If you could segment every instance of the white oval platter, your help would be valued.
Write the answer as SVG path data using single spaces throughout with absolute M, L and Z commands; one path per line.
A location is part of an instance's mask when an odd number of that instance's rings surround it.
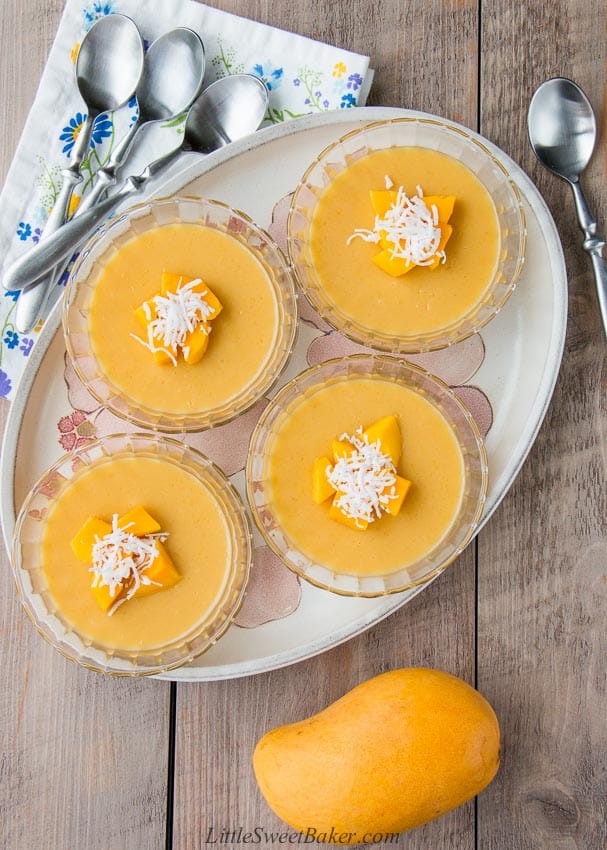
M 483 140 L 509 171 L 522 193 L 527 220 L 528 244 L 525 265 L 518 287 L 499 315 L 482 332 L 486 355 L 472 382 L 490 398 L 494 420 L 486 441 L 489 460 L 490 485 L 481 527 L 489 519 L 513 482 L 534 441 L 552 395 L 563 351 L 567 313 L 567 279 L 562 251 L 555 225 L 540 194 L 522 170 L 498 148 Z M 219 199 L 249 214 L 257 223 L 268 228 L 275 203 L 293 190 L 307 166 L 327 145 L 345 133 L 371 121 L 424 114 L 395 108 L 365 107 L 324 113 L 270 127 L 206 157 L 192 154 L 184 157 L 171 175 L 155 182 L 145 197 L 185 194 Z M 206 681 L 228 679 L 267 671 L 308 659 L 358 634 L 401 607 L 427 585 L 397 595 L 375 599 L 342 598 L 302 582 L 300 605 L 289 615 L 253 628 L 232 627 L 216 645 L 194 663 L 162 677 L 178 681 Z M 5 543 L 9 551 L 17 510 L 34 481 L 62 454 L 54 430 L 48 427 L 65 414 L 64 347 L 60 324 L 60 304 L 56 305 L 41 331 L 9 413 L 0 463 L 1 517 Z M 281 384 L 296 374 L 291 363 Z

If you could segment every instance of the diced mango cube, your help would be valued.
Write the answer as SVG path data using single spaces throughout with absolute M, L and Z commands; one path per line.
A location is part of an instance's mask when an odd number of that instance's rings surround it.
M 143 506 L 139 505 L 129 511 L 118 519 L 118 526 L 125 529 L 129 533 L 138 537 L 159 532 L 161 528 L 160 524 L 147 512 Z
M 316 504 L 320 504 L 335 494 L 335 489 L 329 482 L 327 478 L 327 471 L 333 464 L 329 457 L 324 456 L 316 459 L 314 463 L 313 470 L 312 498 Z
M 110 594 L 110 591 L 108 585 L 99 585 L 95 587 L 91 587 L 91 591 L 96 601 L 103 611 L 106 612 L 124 595 L 124 588 L 121 587 L 117 588 L 113 598 Z
M 92 559 L 92 548 L 97 538 L 101 538 L 112 531 L 112 525 L 97 517 L 92 516 L 88 518 L 70 543 L 72 550 L 78 559 L 90 564 Z
M 452 234 L 453 230 L 452 226 L 446 223 L 441 223 L 441 238 L 437 251 L 443 251 L 449 239 Z M 432 265 L 428 268 L 434 269 L 442 262 L 441 258 L 437 256 L 433 261 Z
M 397 498 L 390 499 L 386 506 L 387 510 L 392 516 L 396 516 L 400 511 L 404 501 L 411 486 L 411 482 L 397 475 L 394 487 L 394 496 Z M 393 488 L 389 488 L 390 491 Z
M 193 279 L 183 275 L 164 271 L 161 277 L 161 290 L 160 288 L 161 295 L 165 296 L 169 293 L 176 293 L 179 287 Z
M 342 441 L 338 439 L 334 439 L 332 442 L 332 452 L 334 461 L 337 461 L 340 457 L 349 456 L 355 449 L 351 443 L 347 441 Z
M 439 222 L 447 223 L 451 217 L 456 199 L 456 196 L 433 196 L 429 195 L 424 197 L 424 201 L 430 210 L 435 205 L 437 209 Z
M 398 421 L 395 416 L 391 415 L 382 418 L 371 424 L 364 432 L 370 444 L 379 440 L 382 452 L 390 457 L 395 467 L 398 465 L 401 455 L 401 433 Z
M 329 517 L 334 520 L 350 528 L 361 531 L 366 530 L 369 523 L 365 520 L 360 519 L 356 520 L 346 515 L 340 508 L 336 506 L 336 502 L 340 495 L 338 491 L 329 510 Z
M 146 303 L 150 309 L 150 313 L 152 320 L 155 315 L 155 306 L 152 300 L 149 300 L 135 309 L 134 314 L 137 320 L 146 332 L 149 322 L 145 306 Z
M 183 578 L 176 569 L 166 549 L 162 543 L 157 543 L 158 554 L 150 566 L 143 574 L 151 581 L 157 583 L 148 585 L 141 584 L 134 594 L 132 598 L 137 598 L 147 596 L 173 586 Z
M 200 323 L 196 329 L 188 334 L 186 342 L 183 349 L 183 355 L 186 363 L 193 365 L 200 361 L 208 348 L 210 332 L 208 323 Z
M 389 249 L 385 249 L 371 257 L 372 260 L 381 270 L 394 277 L 399 277 L 405 274 L 415 267 L 415 264 L 408 261 L 401 257 L 394 257 Z
M 212 307 L 214 311 L 209 317 L 207 321 L 212 321 L 218 317 L 219 313 L 224 309 L 222 304 L 214 293 L 205 285 L 206 292 L 203 297 L 204 301 L 211 307 Z
M 394 204 L 397 198 L 397 191 L 393 190 L 371 190 L 370 195 L 371 203 L 376 216 L 383 218 L 385 214 Z
M 189 283 L 193 278 L 186 276 L 169 272 L 163 272 L 161 280 L 161 294 L 176 293 L 179 287 Z M 208 321 L 214 320 L 222 310 L 223 306 L 215 294 L 210 289 L 204 281 L 192 288 L 194 292 L 205 292 L 203 299 L 214 311 L 209 318 Z

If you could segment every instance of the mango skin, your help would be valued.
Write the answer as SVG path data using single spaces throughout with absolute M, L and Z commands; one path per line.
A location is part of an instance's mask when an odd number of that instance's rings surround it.
M 270 808 L 294 830 L 305 833 L 310 827 L 324 834 L 350 833 L 352 845 L 366 833 L 399 833 L 435 819 L 474 797 L 491 782 L 499 767 L 500 735 L 497 718 L 488 702 L 463 680 L 441 671 L 422 668 L 393 670 L 364 682 L 319 713 L 305 720 L 271 730 L 258 743 L 253 756 L 253 767 L 260 789 Z

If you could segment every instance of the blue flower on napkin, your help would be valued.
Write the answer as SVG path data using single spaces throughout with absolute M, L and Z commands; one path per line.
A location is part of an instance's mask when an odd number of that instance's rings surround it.
M 278 68 L 274 67 L 268 59 L 264 65 L 259 64 L 253 65 L 252 73 L 261 78 L 267 87 L 269 91 L 275 90 L 279 88 L 282 82 L 284 71 L 282 67 Z
M 77 112 L 70 120 L 67 126 L 63 128 L 58 140 L 65 143 L 62 152 L 69 157 L 74 146 L 76 140 L 87 118 L 86 114 L 82 114 L 81 112 Z
M 363 79 L 361 75 L 357 73 L 352 73 L 354 74 L 349 75 L 347 81 L 347 88 L 355 91 L 359 89 L 363 82 Z
M 18 299 L 20 294 L 20 290 L 14 290 L 16 291 L 9 290 L 4 291 L 4 296 L 7 297 L 11 298 L 15 303 Z
M 113 123 L 109 115 L 104 113 L 98 116 L 94 123 L 91 138 L 90 147 L 101 144 L 104 138 L 111 137 L 113 130 Z
M 11 330 L 7 330 L 6 335 L 4 338 L 4 341 L 9 349 L 13 349 L 18 346 L 19 340 L 19 335 L 15 331 Z
M 25 241 L 30 237 L 32 233 L 32 229 L 30 224 L 25 222 L 19 222 L 18 226 L 16 230 L 16 234 L 21 241 Z
M 87 31 L 91 28 L 96 21 L 100 18 L 114 13 L 116 10 L 113 0 L 107 0 L 107 2 L 100 2 L 100 0 L 96 0 L 83 10 L 84 26 Z
M 12 384 L 10 379 L 4 371 L 0 369 L 0 397 L 7 397 L 10 392 L 12 388 Z
M 87 119 L 87 115 L 78 111 L 70 120 L 67 126 L 63 128 L 59 138 L 64 144 L 62 152 L 69 157 L 80 132 Z M 98 116 L 93 125 L 90 143 L 91 148 L 102 143 L 103 139 L 110 137 L 113 131 L 113 126 L 112 119 L 105 113 Z
M 344 109 L 345 108 L 350 108 L 356 106 L 356 97 L 352 93 L 348 92 L 349 93 L 344 94 L 341 98 L 340 108 Z

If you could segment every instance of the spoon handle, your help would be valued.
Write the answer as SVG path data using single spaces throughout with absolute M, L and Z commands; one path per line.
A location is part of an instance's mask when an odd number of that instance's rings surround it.
M 583 247 L 591 257 L 594 273 L 599 303 L 605 335 L 607 338 L 607 269 L 603 255 L 603 248 L 606 241 L 597 235 L 597 223 L 589 208 L 578 180 L 576 180 L 571 182 L 580 227 L 585 237 Z
M 58 231 L 47 239 L 38 243 L 35 247 L 16 261 L 7 271 L 3 280 L 4 289 L 13 290 L 23 289 L 39 279 L 72 253 L 75 249 L 116 206 L 129 196 L 142 190 L 150 178 L 167 167 L 181 153 L 181 146 L 156 160 L 145 168 L 141 175 L 129 177 L 118 192 L 86 212 L 63 225 Z
M 43 278 L 36 281 L 23 292 L 18 300 L 15 315 L 15 326 L 20 333 L 27 333 L 34 327 L 53 288 L 62 273 L 63 269 L 59 267 L 54 269 Z M 115 147 L 106 166 L 97 172 L 95 183 L 89 193 L 76 210 L 73 217 L 78 218 L 95 206 L 106 190 L 116 182 L 116 172 L 128 152 L 141 123 L 136 121 L 121 140 Z
M 85 123 L 81 128 L 71 153 L 71 165 L 62 171 L 63 182 L 43 231 L 42 238 L 45 238 L 62 226 L 67 218 L 72 193 L 75 186 L 83 180 L 79 170 L 89 148 L 90 138 L 96 115 L 90 110 Z
M 117 182 L 117 172 L 127 155 L 140 128 L 141 124 L 139 118 L 129 129 L 113 150 L 108 163 L 96 173 L 95 182 L 90 192 L 83 200 L 74 213 L 74 218 L 79 217 L 97 204 L 97 202 L 109 188 Z

